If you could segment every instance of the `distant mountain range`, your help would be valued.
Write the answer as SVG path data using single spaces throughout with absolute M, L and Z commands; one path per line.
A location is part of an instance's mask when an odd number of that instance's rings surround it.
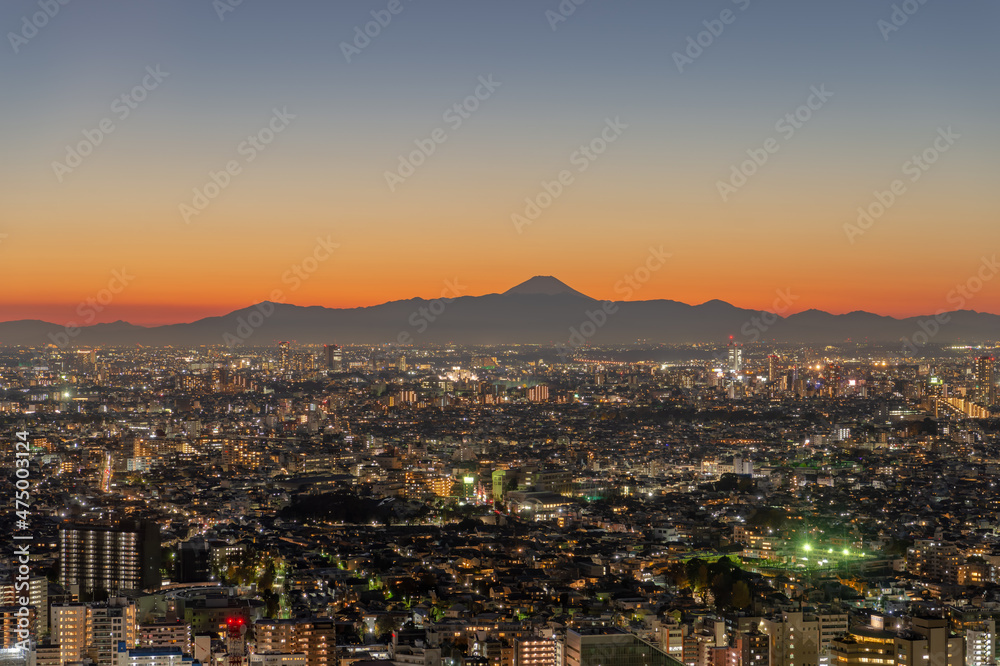
M 593 299 L 548 276 L 537 276 L 501 294 L 457 297 L 451 300 L 412 299 L 359 308 L 336 309 L 265 302 L 221 316 L 206 318 L 190 323 L 143 327 L 121 321 L 68 330 L 61 325 L 33 319 L 0 323 L 0 345 L 87 347 L 99 345 L 229 345 L 268 346 L 286 340 L 302 344 L 330 343 L 345 344 L 530 344 L 578 346 L 582 344 L 725 342 L 731 335 L 736 342 L 833 343 L 849 341 L 923 344 L 927 342 L 980 341 L 1000 339 L 1000 316 L 966 310 L 939 315 L 899 319 L 862 312 L 835 315 L 814 309 L 783 317 L 735 307 L 718 299 L 694 306 L 670 300 L 604 302 Z

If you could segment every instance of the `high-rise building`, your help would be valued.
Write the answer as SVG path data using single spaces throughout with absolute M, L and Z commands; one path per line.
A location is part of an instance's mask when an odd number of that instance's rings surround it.
M 72 603 L 68 604 L 52 604 L 50 611 L 51 623 L 51 640 L 58 645 L 60 663 L 79 662 L 85 656 L 90 633 L 90 618 L 89 607 L 82 603 Z
M 965 634 L 965 666 L 995 666 L 997 656 L 998 640 L 996 629 L 997 612 L 992 608 L 968 605 L 948 607 L 947 614 L 950 618 L 952 630 Z
M 84 525 L 68 525 L 60 528 L 60 583 L 69 590 L 78 592 L 82 601 L 93 599 L 97 593 L 116 594 L 120 592 L 160 588 L 160 546 L 159 525 L 154 521 L 138 521 L 123 521 L 116 526 Z
M 834 364 L 827 364 L 825 374 L 825 391 L 826 395 L 833 397 L 839 396 L 841 387 L 842 377 L 842 369 L 840 365 Z
M 768 381 L 773 382 L 777 381 L 781 370 L 780 361 L 780 357 L 774 354 L 768 355 Z
M 546 402 L 549 398 L 549 387 L 544 384 L 538 384 L 528 389 L 528 399 L 532 402 Z
M 15 582 L 0 584 L 0 606 L 18 606 L 17 598 L 27 596 L 29 607 L 34 609 L 37 616 L 37 628 L 40 635 L 47 634 L 49 628 L 48 605 L 48 581 L 45 577 L 36 576 L 29 578 L 27 590 L 22 590 L 18 593 Z
M 334 344 L 329 345 L 324 345 L 325 359 L 325 365 L 326 369 L 335 372 L 342 372 L 342 348 Z
M 731 372 L 735 374 L 741 374 L 743 369 L 743 351 L 742 344 L 739 343 L 731 342 L 728 347 L 728 367 Z
M 996 387 L 994 379 L 994 369 L 995 361 L 994 357 L 986 356 L 976 358 L 974 371 L 975 379 L 976 398 L 979 403 L 985 406 L 993 406 L 996 402 Z
M 90 610 L 90 631 L 88 653 L 91 659 L 99 666 L 115 666 L 115 662 L 118 645 L 122 643 L 131 648 L 137 644 L 137 617 L 138 611 L 135 603 L 124 599 L 110 600 L 107 605 L 92 606 Z
M 974 629 L 966 629 L 965 634 L 965 666 L 995 666 L 996 662 L 997 642 L 995 621 L 991 619 L 982 623 L 982 625 Z

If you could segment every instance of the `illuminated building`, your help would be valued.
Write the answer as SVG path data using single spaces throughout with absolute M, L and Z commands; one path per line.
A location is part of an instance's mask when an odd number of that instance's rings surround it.
M 257 447 L 255 442 L 243 439 L 227 438 L 222 441 L 222 468 L 228 472 L 234 468 L 245 468 L 251 470 L 256 470 L 260 467 L 263 457 L 261 450 Z
M 0 584 L 0 606 L 17 606 L 17 596 L 28 596 L 28 605 L 33 608 L 37 614 L 37 625 L 41 634 L 47 634 L 49 625 L 48 603 L 48 579 L 38 576 L 34 576 L 28 579 L 28 590 L 22 590 L 17 595 L 15 583 Z
M 326 369 L 335 372 L 342 372 L 342 348 L 339 346 L 331 344 L 332 345 L 324 345 L 325 361 L 325 365 Z
M 190 657 L 185 657 L 179 648 L 160 647 L 156 648 L 129 648 L 123 640 L 116 647 L 116 660 L 112 663 L 116 666 L 181 666 L 186 663 L 190 664 L 192 661 Z
M 681 666 L 682 663 L 656 647 L 643 641 L 635 635 L 613 628 L 575 631 L 570 629 L 566 631 L 564 666 Z
M 959 551 L 957 547 L 951 544 L 924 539 L 919 539 L 907 550 L 906 559 L 907 570 L 916 577 L 939 581 L 954 585 L 958 583 L 959 568 Z
M 190 624 L 178 621 L 174 622 L 163 621 L 141 624 L 138 633 L 138 643 L 139 647 L 155 648 L 178 647 L 186 654 L 191 653 L 192 629 Z
M 549 398 L 549 387 L 543 384 L 539 384 L 528 389 L 528 398 L 530 402 L 546 402 Z
M 21 607 L 16 606 L 4 606 L 0 607 L 0 628 L 2 628 L 2 644 L 0 648 L 15 648 L 19 642 L 26 639 L 18 636 L 17 632 L 19 623 L 17 615 Z M 32 638 L 37 638 L 37 616 L 34 608 L 29 608 L 28 625 L 29 636 Z
M 554 639 L 538 638 L 517 639 L 515 647 L 515 666 L 556 666 L 555 658 L 556 656 L 555 643 Z
M 831 666 L 893 666 L 895 659 L 895 633 L 872 626 L 854 627 L 850 632 L 831 641 L 830 646 L 830 660 Z
M 60 663 L 75 662 L 81 661 L 86 654 L 90 631 L 90 615 L 88 606 L 80 602 L 70 604 L 53 604 L 50 609 L 51 623 L 51 640 L 58 645 Z
M 250 666 L 306 666 L 307 662 L 306 654 L 300 653 L 275 652 L 257 652 L 250 655 L 249 660 Z
M 743 369 L 743 352 L 742 345 L 739 343 L 731 342 L 728 347 L 728 369 L 734 374 L 740 374 Z
M 994 370 L 995 358 L 987 356 L 983 356 L 976 359 L 974 371 L 975 379 L 975 385 L 977 401 L 981 404 L 988 407 L 996 404 L 996 387 L 994 379 Z
M 328 618 L 309 618 L 290 620 L 278 620 L 266 618 L 254 622 L 254 633 L 258 653 L 279 652 L 305 654 L 305 666 L 325 666 L 336 663 L 336 622 Z
M 492 471 L 492 491 L 493 499 L 498 502 L 503 500 L 506 475 L 506 470 L 501 469 Z
M 738 634 L 736 643 L 740 654 L 740 662 L 741 666 L 770 666 L 769 638 L 754 627 L 748 631 Z
M 60 529 L 60 583 L 69 590 L 78 590 L 81 600 L 91 599 L 99 591 L 115 594 L 121 591 L 133 591 L 160 588 L 160 548 L 159 525 L 153 521 L 124 521 L 117 527 L 90 525 L 70 525 Z
M 95 606 L 90 608 L 90 630 L 88 654 L 99 666 L 113 666 L 115 662 L 116 648 L 120 643 L 133 648 L 137 641 L 137 608 L 134 602 L 126 602 L 122 600 L 117 600 L 105 606 Z
M 781 369 L 780 366 L 780 357 L 774 354 L 768 356 L 768 381 L 773 382 L 777 380 Z

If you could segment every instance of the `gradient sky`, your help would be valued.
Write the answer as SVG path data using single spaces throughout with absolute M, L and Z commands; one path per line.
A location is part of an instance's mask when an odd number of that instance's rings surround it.
M 558 0 L 402 0 L 404 10 L 348 64 L 339 46 L 389 1 L 244 1 L 221 20 L 209 0 L 69 2 L 15 52 L 9 35 L 40 9 L 36 1 L 10 0 L 1 4 L 0 103 L 0 235 L 0 319 L 79 320 L 77 304 L 100 296 L 117 269 L 135 276 L 95 320 L 164 323 L 223 313 L 266 299 L 278 288 L 286 302 L 337 307 L 441 295 L 446 280 L 457 280 L 471 295 L 502 291 L 536 274 L 553 275 L 595 298 L 621 298 L 614 285 L 644 264 L 652 246 L 672 254 L 631 299 L 667 298 L 695 304 L 717 298 L 747 308 L 768 308 L 786 288 L 798 297 L 791 309 L 865 310 L 902 317 L 949 308 L 948 292 L 969 279 L 1000 244 L 998 179 L 1000 82 L 997 2 L 929 0 L 886 40 L 876 23 L 894 12 L 890 0 L 748 0 L 656 0 L 588 0 L 554 30 L 544 12 L 558 8 Z M 392 193 L 383 174 L 440 126 L 449 139 Z M 716 185 L 771 136 L 781 149 L 725 203 Z M 205 210 L 186 224 L 178 208 L 232 159 L 243 169 Z M 538 219 L 518 233 L 510 218 L 565 168 L 575 179 Z M 899 177 L 908 189 L 873 226 L 851 244 L 843 228 Z M 570 162 L 571 155 L 616 116 L 630 127 L 582 174 Z M 478 77 L 492 75 L 502 86 L 454 131 L 441 115 L 476 89 Z M 107 117 L 116 127 L 60 183 L 52 166 Z M 902 172 L 905 161 L 931 147 L 940 127 L 962 136 L 916 183 Z M 672 55 L 728 8 L 736 18 L 680 73 Z M 238 153 L 240 143 L 266 126 L 275 107 L 297 116 L 251 163 Z M 792 138 L 782 138 L 774 123 L 804 103 L 815 85 L 834 94 Z M 169 75 L 123 120 L 111 108 L 157 65 Z M 312 255 L 319 236 L 340 246 L 296 287 L 286 272 Z M 965 307 L 1000 313 L 1000 279 L 987 281 Z

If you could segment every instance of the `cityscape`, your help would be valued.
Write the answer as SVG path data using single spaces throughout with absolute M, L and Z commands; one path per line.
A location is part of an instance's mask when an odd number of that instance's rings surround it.
M 847 0 L 823 5 L 782 0 L 506 0 L 502 3 L 434 0 L 84 2 L 12 0 L 1 7 L 4 164 L 0 221 L 0 497 L 0 666 L 1000 666 L 1000 292 L 996 195 L 998 6 L 961 0 Z

